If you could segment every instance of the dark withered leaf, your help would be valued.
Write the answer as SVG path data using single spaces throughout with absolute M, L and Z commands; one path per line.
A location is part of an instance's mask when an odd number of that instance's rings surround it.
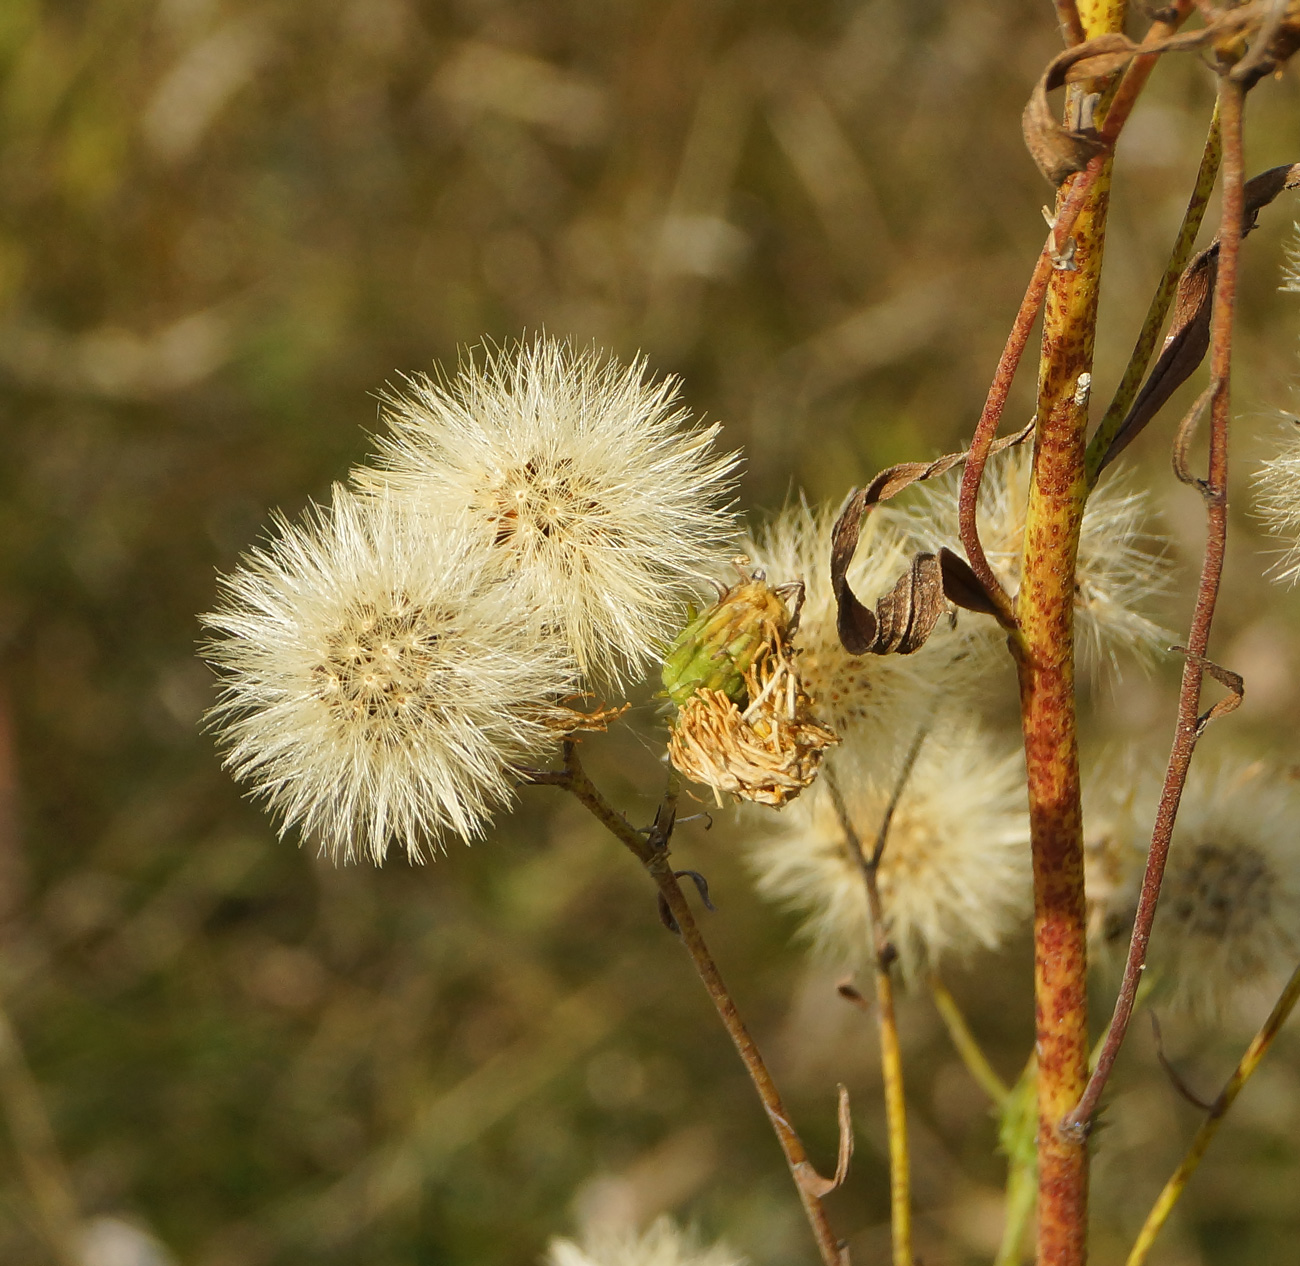
M 943 612 L 945 595 L 956 604 L 977 611 L 996 615 L 996 605 L 966 562 L 945 548 L 939 555 L 919 554 L 909 571 L 872 611 L 855 596 L 846 576 L 860 540 L 862 517 L 878 502 L 889 499 L 912 484 L 944 474 L 968 457 L 967 451 L 945 455 L 929 463 L 904 463 L 885 469 L 864 488 L 851 490 L 834 525 L 830 557 L 832 590 L 837 604 L 837 628 L 842 645 L 852 654 L 912 653 L 923 645 Z M 990 455 L 1027 440 L 1034 430 L 1033 421 L 1018 432 L 994 442 Z
M 1169 330 L 1160 354 L 1107 451 L 1100 469 L 1104 469 L 1132 442 L 1201 363 L 1209 347 L 1219 244 L 1218 237 L 1189 263 L 1179 281 Z M 1260 212 L 1284 191 L 1300 187 L 1300 164 L 1278 166 L 1248 180 L 1243 187 L 1242 236 L 1256 228 Z

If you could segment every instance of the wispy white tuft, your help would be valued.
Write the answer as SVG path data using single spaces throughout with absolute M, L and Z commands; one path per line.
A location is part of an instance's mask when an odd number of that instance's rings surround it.
M 1243 994 L 1266 988 L 1300 964 L 1300 793 L 1285 774 L 1258 764 L 1224 761 L 1216 767 L 1193 766 L 1181 803 L 1168 857 L 1147 960 L 1160 995 L 1173 1006 L 1210 1019 Z M 1129 829 L 1137 844 L 1123 897 L 1126 930 L 1137 902 L 1159 781 L 1154 777 L 1137 795 Z
M 1029 831 L 1021 760 L 1018 755 L 999 756 L 989 735 L 970 728 L 927 738 L 893 817 L 878 876 L 888 936 L 898 952 L 905 976 L 912 977 L 944 957 L 999 946 L 1031 913 Z M 823 777 L 773 824 L 772 833 L 755 844 L 750 860 L 762 894 L 806 915 L 803 931 L 820 955 L 851 968 L 863 968 L 870 959 L 871 940 L 864 882 Z M 842 766 L 833 771 L 849 817 L 866 850 L 873 846 L 894 789 L 891 779 L 863 768 L 850 777 Z
M 831 536 L 836 514 L 830 506 L 814 510 L 802 503 L 788 507 L 763 531 L 744 544 L 744 549 L 775 585 L 802 579 L 806 593 L 794 641 L 799 674 L 817 715 L 833 729 L 843 744 L 831 760 L 867 760 L 901 750 L 944 693 L 969 666 L 963 662 L 969 646 L 942 621 L 923 648 L 911 655 L 851 655 L 839 642 L 836 605 L 830 582 Z M 916 545 L 896 530 L 887 514 L 876 512 L 865 518 L 860 541 L 848 578 L 855 592 L 869 605 L 890 590 L 909 567 Z
M 417 375 L 385 400 L 390 434 L 381 439 L 381 470 L 359 470 L 356 481 L 364 488 L 388 487 L 436 519 L 460 513 L 488 559 L 489 575 L 512 586 L 515 601 L 556 629 L 582 668 L 604 687 L 643 671 L 682 622 L 683 599 L 729 555 L 734 522 L 727 508 L 738 457 L 715 452 L 719 425 L 691 429 L 687 411 L 677 406 L 677 379 L 647 380 L 644 359 L 625 366 L 598 353 L 540 337 L 534 343 L 489 352 L 481 365 L 469 361 L 448 384 Z
M 595 1233 L 585 1238 L 581 1244 L 565 1239 L 552 1240 L 543 1266 L 745 1266 L 745 1259 L 724 1245 L 702 1246 L 694 1234 L 677 1228 L 667 1217 L 659 1219 L 640 1236 L 632 1231 Z
M 282 832 L 296 825 L 337 859 L 367 855 L 379 864 L 393 841 L 418 861 L 448 833 L 470 838 L 480 834 L 490 811 L 511 796 L 510 766 L 533 755 L 548 739 L 546 719 L 553 698 L 571 688 L 574 673 L 554 643 L 542 638 L 501 591 L 481 587 L 482 548 L 456 524 L 430 525 L 384 495 L 361 498 L 336 485 L 331 506 L 313 508 L 300 525 L 278 520 L 275 538 L 223 581 L 225 603 L 203 621 L 217 634 L 204 651 L 222 675 L 222 699 L 209 718 L 227 748 L 226 763 L 279 816 Z
M 1288 435 L 1276 455 L 1264 463 L 1255 476 L 1258 510 L 1269 531 L 1282 541 L 1281 556 L 1273 569 L 1276 579 L 1285 583 L 1295 583 L 1300 577 L 1300 423 L 1293 423 Z M 1300 280 L 1294 288 L 1300 290 Z
M 1172 568 L 1165 539 L 1152 528 L 1147 491 L 1136 486 L 1125 472 L 1110 473 L 1087 500 L 1078 553 L 1075 624 L 1080 660 L 1090 671 L 1116 666 L 1120 651 L 1148 660 L 1167 647 L 1172 635 L 1151 616 L 1152 607 L 1172 586 Z M 991 566 L 1013 594 L 1019 586 L 1032 462 L 1029 446 L 1021 445 L 990 458 L 982 483 L 979 504 L 980 535 Z M 910 506 L 903 513 L 916 540 L 932 551 L 944 544 L 956 549 L 959 480 L 951 475 L 936 483 L 918 485 Z M 984 624 L 991 634 L 1002 638 L 992 620 Z

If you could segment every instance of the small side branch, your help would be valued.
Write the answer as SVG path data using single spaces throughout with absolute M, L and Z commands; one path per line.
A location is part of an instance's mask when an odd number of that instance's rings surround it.
M 1300 967 L 1298 967 L 1280 996 L 1272 1011 L 1244 1054 L 1237 1067 L 1208 1111 L 1207 1117 L 1198 1130 L 1182 1161 L 1167 1183 L 1149 1214 L 1128 1258 L 1125 1266 L 1143 1266 L 1154 1242 L 1199 1164 L 1224 1117 L 1242 1088 L 1253 1074 L 1278 1033 L 1300 1000 Z
M 882 1077 L 884 1088 L 890 1160 L 892 1266 L 913 1266 L 910 1178 L 910 1164 L 902 1058 L 895 1011 L 892 970 L 897 954 L 886 933 L 877 875 L 895 813 L 928 731 L 923 728 L 914 740 L 906 756 L 869 856 L 850 816 L 839 787 L 830 769 L 823 773 L 846 842 L 862 876 L 866 892 L 873 951 L 873 971 L 879 1023 Z
M 539 777 L 527 775 L 531 781 L 558 786 L 571 793 L 587 810 L 635 855 L 657 885 L 662 908 L 684 945 L 748 1073 L 782 1149 L 819 1250 L 823 1266 L 848 1266 L 848 1254 L 833 1232 L 817 1191 L 826 1189 L 790 1119 L 774 1081 L 745 1024 L 700 931 L 669 860 L 669 846 L 676 805 L 676 776 L 648 834 L 639 832 L 603 796 L 589 778 L 578 756 L 576 744 L 570 741 L 564 744 L 564 769 Z

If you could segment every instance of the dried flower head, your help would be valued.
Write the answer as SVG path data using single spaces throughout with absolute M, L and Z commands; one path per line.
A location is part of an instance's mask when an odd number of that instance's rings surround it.
M 278 815 L 282 832 L 297 825 L 337 859 L 367 854 L 378 864 L 395 840 L 417 861 L 449 831 L 467 838 L 480 834 L 487 816 L 511 794 L 510 766 L 537 751 L 550 738 L 554 698 L 572 687 L 573 671 L 554 643 L 538 636 L 499 591 L 483 592 L 481 551 L 455 523 L 434 532 L 387 496 L 359 497 L 336 485 L 331 506 L 314 508 L 300 526 L 279 520 L 276 537 L 223 581 L 225 603 L 203 621 L 219 635 L 205 646 L 205 655 L 222 673 L 222 697 L 210 718 L 228 749 L 224 762 Z
M 1292 971 L 1300 960 L 1300 792 L 1280 774 L 1259 764 L 1224 763 L 1205 771 L 1194 766 L 1181 802 L 1168 857 L 1147 960 L 1160 992 L 1173 1007 L 1211 1018 L 1238 996 L 1269 984 L 1275 976 Z M 1130 832 L 1145 845 L 1158 785 L 1154 779 L 1137 798 L 1141 807 L 1131 818 Z M 1125 927 L 1131 924 L 1146 859 L 1139 847 L 1125 887 Z
M 1076 577 L 1075 626 L 1081 661 L 1094 673 L 1107 664 L 1115 668 L 1120 650 L 1149 660 L 1167 645 L 1172 636 L 1147 614 L 1154 602 L 1171 587 L 1172 569 L 1165 539 L 1149 527 L 1148 494 L 1121 471 L 1109 475 L 1088 499 L 1081 528 Z M 981 539 L 991 565 L 1012 593 L 1019 585 L 1033 453 L 1023 444 L 990 458 L 980 488 L 979 515 Z M 959 479 L 950 475 L 932 484 L 918 485 L 911 505 L 902 512 L 916 541 L 928 551 L 955 543 Z M 980 627 L 1001 638 L 996 626 L 986 620 Z
M 1258 510 L 1269 531 L 1283 541 L 1281 556 L 1273 570 L 1276 578 L 1281 582 L 1293 583 L 1300 578 L 1300 423 L 1293 423 L 1289 433 L 1276 455 L 1264 463 L 1256 475 Z
M 841 755 L 867 760 L 900 746 L 899 733 L 911 733 L 963 670 L 967 643 L 942 624 L 921 650 L 911 655 L 852 655 L 843 647 L 838 633 L 836 605 L 830 582 L 830 552 L 835 513 L 829 506 L 814 510 L 803 503 L 787 507 L 760 535 L 745 544 L 748 553 L 775 584 L 803 581 L 804 599 L 794 639 L 801 681 L 815 711 L 845 743 Z M 894 518 L 879 509 L 867 517 L 848 578 L 855 592 L 870 601 L 888 591 L 908 568 L 912 551 L 908 540 L 894 528 Z
M 998 946 L 1031 912 L 1029 834 L 1019 755 L 996 756 L 989 736 L 972 728 L 928 738 L 906 783 L 891 824 L 878 875 L 887 934 L 898 951 L 904 975 L 911 977 L 948 955 Z M 751 858 L 760 892 L 805 914 L 804 932 L 818 953 L 850 968 L 860 968 L 870 959 L 871 939 L 864 881 L 824 779 L 780 818 L 770 835 L 756 843 Z M 863 768 L 850 778 L 842 765 L 834 773 L 848 816 L 865 849 L 872 847 L 894 791 L 890 778 Z
M 678 636 L 664 661 L 664 689 L 678 710 L 671 727 L 668 751 L 673 765 L 688 778 L 712 787 L 721 805 L 721 793 L 776 807 L 782 806 L 813 782 L 826 749 L 838 741 L 835 733 L 815 719 L 789 638 L 798 618 L 803 589 L 797 582 L 780 591 L 768 585 L 762 572 L 742 570 L 740 582 L 723 592 L 716 603 L 692 621 Z
M 724 1245 L 702 1246 L 694 1235 L 676 1227 L 667 1217 L 659 1219 L 640 1236 L 632 1231 L 595 1233 L 585 1237 L 581 1245 L 569 1240 L 557 1239 L 550 1243 L 544 1266 L 745 1266 L 745 1260 Z
M 691 430 L 686 410 L 676 407 L 678 380 L 648 381 L 643 359 L 626 367 L 591 350 L 577 352 L 568 345 L 540 337 L 536 342 L 488 353 L 482 365 L 467 362 L 449 384 L 416 375 L 386 400 L 385 416 L 392 432 L 381 440 L 381 469 L 357 471 L 357 484 L 368 489 L 386 485 L 435 518 L 461 513 L 488 560 L 490 575 L 511 585 L 517 601 L 556 629 L 582 668 L 603 685 L 618 685 L 625 673 L 643 670 L 679 622 L 684 597 L 719 564 L 734 529 L 727 502 L 738 457 L 714 451 L 719 425 Z

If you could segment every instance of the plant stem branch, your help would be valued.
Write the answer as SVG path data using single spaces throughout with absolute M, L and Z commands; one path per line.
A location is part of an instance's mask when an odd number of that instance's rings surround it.
M 1121 985 L 1103 1048 L 1082 1097 L 1061 1124 L 1065 1130 L 1083 1136 L 1095 1111 L 1125 1036 L 1141 980 L 1171 837 L 1190 763 L 1203 726 L 1198 716 L 1211 628 L 1217 602 L 1226 551 L 1228 451 L 1232 338 L 1243 213 L 1244 162 L 1242 128 L 1245 89 L 1226 75 L 1219 76 L 1219 108 L 1223 137 L 1224 183 L 1219 255 L 1211 333 L 1211 416 L 1207 480 L 1197 484 L 1206 503 L 1207 539 L 1180 689 L 1177 721 Z
M 1129 63 L 1110 102 L 1100 129 L 1100 139 L 1107 144 L 1107 151 L 1094 157 L 1071 181 L 1057 207 L 1052 228 L 1037 261 L 994 374 L 979 421 L 976 426 L 962 476 L 959 503 L 959 533 L 970 564 L 998 608 L 1000 622 L 1010 630 L 1016 627 L 1011 601 L 988 562 L 978 532 L 977 512 L 979 488 L 992 443 L 1002 418 L 1010 388 L 1044 299 L 1056 264 L 1066 252 L 1074 225 L 1103 171 L 1109 172 L 1110 148 L 1115 143 L 1158 57 L 1154 55 L 1138 55 Z M 1176 0 L 1168 20 L 1151 24 L 1143 43 L 1153 43 L 1174 34 L 1192 8 L 1192 0 Z
M 545 780 L 568 791 L 635 855 L 655 882 L 682 941 L 748 1073 L 779 1142 L 798 1191 L 824 1266 L 848 1266 L 848 1255 L 831 1228 L 820 1198 L 813 1192 L 820 1179 L 790 1119 L 770 1073 L 741 1016 L 700 931 L 669 861 L 668 840 L 671 834 L 675 795 L 672 786 L 649 836 L 637 831 L 615 810 L 592 783 L 578 757 L 576 743 L 566 742 L 564 775 L 551 775 Z
M 955 999 L 937 973 L 930 972 L 929 984 L 934 1001 L 955 1049 L 972 1077 L 996 1106 L 1002 1106 L 1010 1093 L 1010 1089 L 994 1070 L 977 1041 Z
M 879 1024 L 882 1077 L 886 1109 L 890 1162 L 892 1266 L 913 1266 L 909 1150 L 901 1046 L 898 1034 L 891 967 L 897 956 L 886 932 L 878 881 L 879 868 L 894 815 L 928 730 L 921 728 L 906 755 L 869 857 L 832 772 L 826 769 L 823 773 L 844 837 L 864 880 L 872 940 L 873 972 Z
M 1156 347 L 1158 337 L 1174 297 L 1182 273 L 1189 261 L 1218 174 L 1222 151 L 1219 113 L 1216 105 L 1204 147 L 1194 187 L 1167 266 L 1149 308 L 1124 375 L 1106 412 L 1090 440 L 1086 457 L 1090 487 L 1095 485 L 1102 469 L 1117 453 L 1111 453 L 1111 447 L 1129 412 Z
M 1155 1240 L 1200 1162 L 1224 1117 L 1247 1080 L 1251 1077 L 1300 998 L 1300 966 L 1291 977 L 1270 1014 L 1242 1057 L 1235 1070 L 1210 1108 L 1181 1163 L 1168 1181 L 1148 1216 L 1127 1260 L 1126 1266 L 1143 1266 Z

